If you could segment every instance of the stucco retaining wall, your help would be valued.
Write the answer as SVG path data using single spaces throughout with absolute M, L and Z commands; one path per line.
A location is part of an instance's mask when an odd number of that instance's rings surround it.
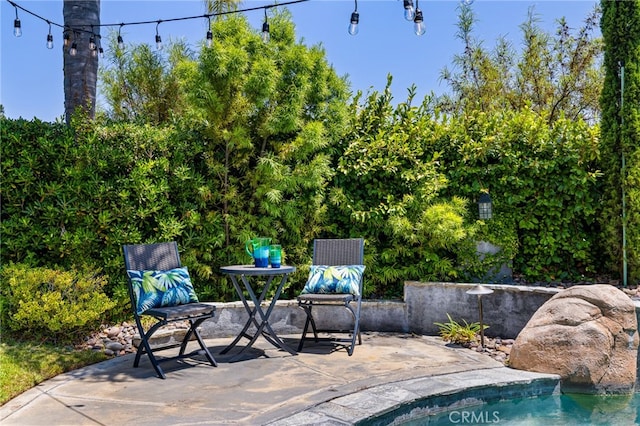
M 474 288 L 477 284 L 405 282 L 404 301 L 383 300 L 366 300 L 362 302 L 361 331 L 406 332 L 429 335 L 438 335 L 438 329 L 433 322 L 447 322 L 447 312 L 457 321 L 478 322 L 478 307 L 477 296 L 465 294 L 467 290 Z M 544 288 L 504 285 L 485 284 L 485 287 L 492 289 L 494 293 L 483 297 L 484 323 L 490 326 L 486 331 L 486 335 L 514 339 L 536 310 L 554 294 L 560 290 Z M 246 321 L 248 316 L 240 301 L 230 303 L 216 303 L 216 316 L 202 325 L 202 335 L 206 338 L 227 337 L 237 335 Z M 269 321 L 277 334 L 300 334 L 304 325 L 305 316 L 295 300 L 283 300 L 277 302 Z M 316 310 L 318 323 L 322 323 L 325 328 L 337 328 L 351 317 L 347 309 L 337 310 L 324 310 L 319 306 Z

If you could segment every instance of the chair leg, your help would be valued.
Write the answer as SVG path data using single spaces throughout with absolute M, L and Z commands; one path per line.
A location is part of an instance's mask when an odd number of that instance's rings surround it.
M 356 342 L 356 338 L 358 339 L 358 343 L 361 345 L 362 344 L 360 332 L 359 327 L 359 319 L 357 316 L 355 319 L 354 330 L 352 334 L 352 340 L 350 346 L 346 349 L 348 350 L 348 354 L 350 357 L 353 353 L 355 346 Z
M 302 349 L 304 342 L 307 338 L 306 337 L 308 330 L 310 324 L 314 335 L 315 342 L 318 342 L 319 340 L 317 329 L 312 313 L 312 301 L 311 303 L 298 305 L 305 311 L 306 316 L 305 325 L 303 331 L 302 336 L 299 343 L 298 350 L 299 353 Z
M 344 306 L 351 314 L 354 322 L 354 326 L 351 332 L 351 342 L 348 344 L 344 344 L 350 357 L 353 353 L 356 343 L 356 342 L 361 345 L 362 341 L 359 323 L 360 316 L 361 300 L 358 300 L 358 304 L 356 309 L 354 309 L 349 302 L 345 302 Z M 298 347 L 298 353 L 303 349 L 304 342 L 307 338 L 308 329 L 310 324 L 314 334 L 315 342 L 319 342 L 318 331 L 312 313 L 312 303 L 298 305 L 305 311 L 306 317 L 305 323 L 300 341 Z M 343 339 L 340 341 L 347 343 L 349 339 Z
M 302 305 L 299 306 L 304 310 L 306 315 L 305 324 L 303 329 L 302 336 L 301 336 L 297 350 L 299 352 L 302 350 L 310 322 L 310 310 L 311 309 L 306 306 Z
M 134 368 L 137 368 L 142 354 L 146 352 L 155 371 L 160 378 L 165 379 L 166 377 L 150 347 L 149 341 L 151 337 L 160 327 L 164 325 L 163 321 L 159 321 L 151 327 L 147 333 L 145 334 L 141 324 L 138 324 L 138 328 L 141 336 L 141 341 L 143 349 L 138 348 L 134 362 Z
M 190 319 L 189 321 L 191 325 L 182 342 L 180 349 L 179 356 L 183 356 L 187 345 L 192 333 L 196 338 L 201 348 L 205 353 L 206 357 L 213 367 L 217 367 L 217 362 L 211 354 L 205 344 L 198 330 L 197 329 L 201 323 L 209 318 L 201 318 L 195 321 Z
M 358 300 L 358 304 L 355 312 L 348 302 L 345 306 L 351 313 L 353 317 L 354 321 L 354 326 L 352 334 L 352 340 L 350 345 L 347 349 L 349 357 L 352 355 L 355 347 L 356 341 L 356 337 L 358 341 L 358 344 L 362 345 L 362 342 L 359 324 L 361 303 L 361 300 Z

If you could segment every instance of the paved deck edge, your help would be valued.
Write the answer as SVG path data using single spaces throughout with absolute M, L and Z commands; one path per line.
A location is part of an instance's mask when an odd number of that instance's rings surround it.
M 383 384 L 327 401 L 310 408 L 269 423 L 268 426 L 292 426 L 326 424 L 341 425 L 364 425 L 368 426 L 391 425 L 442 412 L 496 401 L 556 394 L 560 394 L 560 379 L 559 375 L 527 372 L 505 367 L 501 367 L 432 376 Z

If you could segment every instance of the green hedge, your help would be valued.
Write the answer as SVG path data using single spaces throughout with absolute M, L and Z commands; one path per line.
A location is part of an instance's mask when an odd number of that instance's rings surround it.
M 442 162 L 449 180 L 448 192 L 477 201 L 482 190 L 488 190 L 493 200 L 494 218 L 489 224 L 488 236 L 496 245 L 512 247 L 514 235 L 517 242 L 517 253 L 513 260 L 514 270 L 529 280 L 542 281 L 581 280 L 603 272 L 601 250 L 598 241 L 601 176 L 599 169 L 598 128 L 579 121 L 559 119 L 550 126 L 545 118 L 532 111 L 524 110 L 517 113 L 509 112 L 487 114 L 476 112 L 451 123 L 448 130 L 434 148 L 442 152 Z
M 474 241 L 487 240 L 504 248 L 499 262 L 512 261 L 515 271 L 529 280 L 553 280 L 589 278 L 603 272 L 601 249 L 597 240 L 599 211 L 598 128 L 564 119 L 551 126 L 531 111 L 488 115 L 480 113 L 462 119 L 438 118 L 423 110 L 396 113 L 395 123 L 384 125 L 384 136 L 371 138 L 364 129 L 354 133 L 336 149 L 336 159 L 341 158 L 334 183 L 322 182 L 305 188 L 292 177 L 278 183 L 289 201 L 270 211 L 268 195 L 257 192 L 255 198 L 221 196 L 219 164 L 212 165 L 200 131 L 178 125 L 162 127 L 115 123 L 94 124 L 72 129 L 63 125 L 2 118 L 2 261 L 70 270 L 87 266 L 102 270 L 108 278 L 108 291 L 126 311 L 121 244 L 177 239 L 184 263 L 193 271 L 198 292 L 207 300 L 232 300 L 235 296 L 229 282 L 216 271 L 221 264 L 248 262 L 242 244 L 254 228 L 285 245 L 290 263 L 302 266 L 284 296 L 294 296 L 304 280 L 313 237 L 360 235 L 366 236 L 369 268 L 367 294 L 378 296 L 399 295 L 405 279 L 459 280 L 479 275 L 490 266 L 474 263 Z M 489 190 L 494 202 L 495 219 L 484 223 L 477 222 L 476 201 L 482 190 Z M 256 173 L 273 176 L 268 155 L 256 163 Z M 419 132 L 398 136 L 407 120 L 419 123 Z M 250 194 L 255 183 L 237 180 L 238 193 Z M 221 214 L 222 202 L 234 202 L 228 219 Z M 376 122 L 369 114 L 354 121 L 353 125 Z M 225 241 L 225 227 L 232 223 L 232 241 Z M 400 175 L 392 171 L 397 165 L 408 169 Z M 332 223 L 321 213 L 331 209 Z M 433 233 L 446 228 L 447 235 Z M 307 197 L 295 198 L 297 191 Z

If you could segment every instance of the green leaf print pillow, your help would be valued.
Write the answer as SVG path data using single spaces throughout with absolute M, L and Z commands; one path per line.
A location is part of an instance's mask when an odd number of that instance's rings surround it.
M 333 293 L 360 295 L 360 283 L 365 266 L 363 265 L 342 265 L 338 266 L 312 265 L 310 271 L 309 277 L 301 293 L 322 294 Z
M 196 302 L 198 302 L 188 271 L 186 267 L 183 267 L 165 271 L 155 270 L 142 271 L 128 270 L 127 272 L 131 282 L 136 302 L 136 310 L 139 315 L 150 309 L 159 307 L 174 306 Z

